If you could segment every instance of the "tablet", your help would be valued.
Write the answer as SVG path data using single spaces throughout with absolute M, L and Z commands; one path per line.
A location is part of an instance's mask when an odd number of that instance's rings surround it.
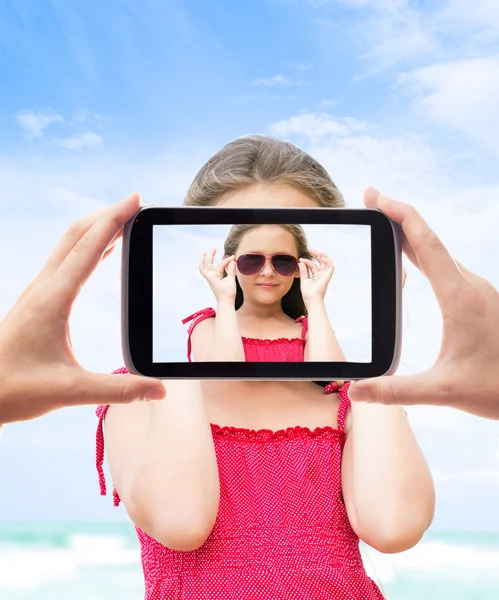
M 129 372 L 162 379 L 309 380 L 321 382 L 362 379 L 394 373 L 399 363 L 401 343 L 401 298 L 402 288 L 401 229 L 377 209 L 312 208 L 150 207 L 144 207 L 125 225 L 123 237 L 122 272 L 122 344 L 124 361 Z M 242 277 L 257 278 L 258 292 L 256 303 L 275 303 L 278 284 L 273 287 L 272 276 L 279 282 L 289 277 L 291 259 L 279 245 L 281 230 L 302 234 L 308 247 L 331 259 L 334 268 L 323 299 L 327 322 L 325 326 L 331 327 L 344 356 L 341 360 L 324 358 L 317 360 L 277 358 L 270 353 L 271 360 L 249 358 L 225 361 L 216 356 L 199 361 L 190 347 L 189 327 L 200 316 L 216 319 L 217 299 L 199 268 L 202 253 L 216 249 L 214 267 L 222 260 L 227 240 L 236 231 L 259 231 L 257 241 L 236 264 L 236 281 Z M 301 315 L 290 314 L 296 324 L 296 338 L 300 337 L 298 324 L 313 317 L 304 310 Z M 260 328 L 256 337 L 271 345 L 279 342 Z M 314 327 L 309 327 L 304 344 L 312 344 Z M 190 323 L 185 320 L 195 314 Z

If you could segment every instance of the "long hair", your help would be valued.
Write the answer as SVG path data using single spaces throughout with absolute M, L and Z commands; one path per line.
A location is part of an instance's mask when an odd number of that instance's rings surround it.
M 311 156 L 293 144 L 269 136 L 259 135 L 249 135 L 235 140 L 227 144 L 206 163 L 195 176 L 182 204 L 192 206 L 209 206 L 217 204 L 225 194 L 238 189 L 242 189 L 254 183 L 286 184 L 300 191 L 322 207 L 343 207 L 345 203 L 342 195 L 325 169 Z
M 283 297 L 281 301 L 283 312 L 293 319 L 306 315 L 306 309 L 301 292 L 300 285 L 300 277 L 294 279 L 290 289 Z M 226 239 L 224 245 L 224 257 L 235 255 L 243 237 L 250 231 L 262 226 L 261 224 L 237 224 L 232 226 Z M 312 260 L 313 256 L 308 249 L 308 244 L 305 232 L 301 225 L 289 224 L 280 224 L 277 226 L 281 227 L 292 234 L 295 240 L 299 258 L 306 258 Z M 236 288 L 235 309 L 238 310 L 242 305 L 244 301 L 243 291 L 236 277 Z

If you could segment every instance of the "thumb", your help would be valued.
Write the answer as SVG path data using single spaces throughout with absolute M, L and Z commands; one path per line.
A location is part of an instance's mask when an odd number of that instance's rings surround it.
M 125 404 L 136 401 L 146 401 L 161 400 L 165 398 L 167 393 L 165 386 L 161 380 L 129 374 L 122 374 L 118 376 L 114 374 L 103 374 L 86 371 L 82 371 L 81 376 L 73 389 L 74 399 L 74 404 Z
M 438 403 L 435 392 L 436 388 L 429 377 L 424 373 L 420 373 L 416 375 L 402 376 L 385 376 L 364 380 L 356 381 L 352 383 L 349 389 L 348 394 L 351 400 L 356 402 L 377 403 L 387 405 L 415 405 L 424 404 L 426 405 Z
M 231 260 L 228 265 L 228 267 L 227 272 L 228 276 L 235 277 L 236 275 L 236 264 L 235 260 Z

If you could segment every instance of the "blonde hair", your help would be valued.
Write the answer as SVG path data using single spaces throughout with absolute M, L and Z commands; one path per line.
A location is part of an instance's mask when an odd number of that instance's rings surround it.
M 225 257 L 235 255 L 243 237 L 250 231 L 263 226 L 262 224 L 234 224 L 230 229 L 224 244 L 224 253 Z M 306 258 L 311 260 L 314 258 L 308 248 L 308 243 L 305 232 L 302 226 L 297 224 L 278 224 L 276 225 L 292 234 L 295 240 L 298 253 L 298 258 Z
M 241 189 L 255 183 L 286 184 L 300 191 L 323 207 L 341 207 L 345 205 L 343 197 L 325 169 L 307 153 L 290 143 L 269 136 L 259 135 L 249 135 L 235 140 L 226 145 L 205 164 L 196 175 L 187 193 L 183 204 L 190 206 L 209 206 L 215 204 L 221 196 L 234 190 Z

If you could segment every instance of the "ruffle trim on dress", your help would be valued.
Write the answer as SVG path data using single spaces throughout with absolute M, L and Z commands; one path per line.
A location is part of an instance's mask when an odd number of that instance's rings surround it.
M 242 336 L 242 340 L 255 344 L 264 346 L 265 345 L 271 345 L 286 342 L 297 342 L 304 343 L 305 340 L 298 338 L 286 338 L 284 337 L 272 339 L 251 338 Z
M 212 434 L 223 436 L 227 436 L 238 439 L 261 441 L 288 439 L 297 439 L 316 438 L 326 434 L 330 434 L 344 438 L 346 437 L 344 432 L 331 426 L 317 427 L 312 430 L 309 427 L 297 426 L 280 429 L 275 431 L 268 429 L 260 429 L 256 430 L 252 429 L 229 426 L 221 426 L 211 423 Z

